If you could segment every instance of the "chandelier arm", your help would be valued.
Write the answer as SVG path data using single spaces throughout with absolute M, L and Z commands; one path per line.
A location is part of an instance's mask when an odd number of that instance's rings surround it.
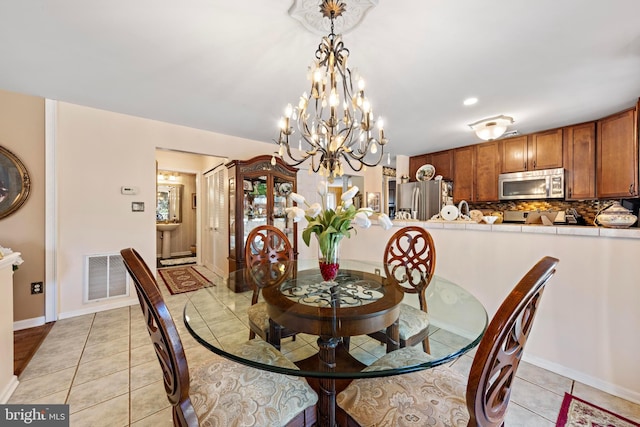
M 290 147 L 287 140 L 287 142 L 283 144 L 287 147 L 285 151 L 287 155 L 291 160 L 294 163 L 290 163 L 291 166 L 296 166 L 302 163 L 307 160 L 310 156 L 310 154 L 303 155 L 302 159 L 301 159 L 294 157 L 290 149 Z M 274 138 L 273 142 L 279 145 L 282 143 L 276 141 Z M 285 156 L 280 156 L 283 157 Z
M 381 162 L 384 155 L 384 146 L 381 146 L 379 153 L 375 162 L 369 162 L 365 161 L 365 157 L 366 153 L 365 152 L 362 156 L 358 156 L 354 155 L 350 152 L 346 152 L 344 153 L 348 155 L 362 164 L 368 167 L 375 167 Z
M 384 145 L 374 138 L 369 138 L 366 143 L 363 149 L 357 148 L 351 151 L 347 151 L 350 157 L 361 162 L 370 151 L 370 147 L 375 144 L 380 147 L 380 154 L 376 157 L 378 157 L 378 161 L 373 166 L 377 165 L 377 163 L 381 161 L 383 156 L 384 150 Z M 372 165 L 364 163 L 368 166 Z
M 350 158 L 349 160 L 350 154 L 351 153 L 345 152 L 343 151 L 341 154 L 344 159 L 351 169 L 357 172 L 361 171 L 363 166 L 363 163 L 359 161 L 357 165 L 355 166 L 352 164 Z
M 308 125 L 306 121 L 301 121 L 303 122 L 298 121 L 298 129 L 300 133 L 302 138 L 310 145 L 316 150 L 319 146 L 313 139 L 311 136 L 311 132 L 309 130 Z
M 343 136 L 343 141 L 341 145 L 342 150 L 351 151 L 351 145 L 357 140 L 349 141 L 351 138 L 351 134 L 353 130 L 353 127 L 345 127 L 338 132 L 338 136 L 345 132 L 347 133 Z

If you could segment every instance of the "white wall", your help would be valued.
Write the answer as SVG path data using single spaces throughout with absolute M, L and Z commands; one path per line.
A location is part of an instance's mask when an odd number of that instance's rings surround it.
M 526 349 L 524 359 L 550 370 L 632 401 L 640 402 L 640 370 L 638 362 L 640 351 L 640 311 L 638 305 L 640 298 L 638 250 L 640 239 L 634 239 L 509 232 L 464 230 L 429 228 L 437 248 L 436 274 L 456 282 L 474 294 L 485 306 L 490 317 L 522 276 L 545 254 L 560 259 L 556 274 L 547 287 Z M 386 231 L 373 225 L 370 229 L 358 232 L 357 237 L 343 240 L 342 255 L 348 258 L 377 261 L 382 260 L 384 245 L 397 228 Z
M 83 302 L 85 255 L 118 253 L 124 247 L 135 247 L 151 267 L 155 268 L 156 147 L 172 149 L 221 157 L 243 159 L 273 151 L 273 144 L 258 142 L 110 112 L 59 102 L 57 121 L 57 149 L 56 158 L 58 174 L 58 231 L 56 277 L 59 288 L 59 319 L 137 302 L 134 291 L 129 298 L 87 304 Z M 133 196 L 120 195 L 120 186 L 139 186 L 140 194 Z M 131 201 L 145 202 L 145 212 L 131 212 Z

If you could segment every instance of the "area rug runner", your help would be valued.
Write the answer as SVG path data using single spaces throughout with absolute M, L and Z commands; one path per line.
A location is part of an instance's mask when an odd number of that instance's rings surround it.
M 193 267 L 173 267 L 158 269 L 158 272 L 165 283 L 171 294 L 175 294 L 193 291 L 209 286 L 214 285 Z
M 182 257 L 184 258 L 179 258 L 163 259 L 159 261 L 162 266 L 171 266 L 187 264 L 195 264 L 196 262 L 196 257 Z
M 640 424 L 578 398 L 568 393 L 565 393 L 560 412 L 555 427 L 640 427 Z

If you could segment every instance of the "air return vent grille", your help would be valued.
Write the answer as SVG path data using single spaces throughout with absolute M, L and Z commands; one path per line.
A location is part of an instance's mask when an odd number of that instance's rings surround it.
M 105 255 L 90 255 L 86 257 L 85 302 L 90 302 L 129 295 L 129 277 L 120 254 L 109 254 Z

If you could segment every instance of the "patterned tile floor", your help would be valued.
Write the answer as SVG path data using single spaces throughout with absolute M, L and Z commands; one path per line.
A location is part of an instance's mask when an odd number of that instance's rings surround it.
M 57 321 L 49 334 L 19 379 L 21 382 L 8 403 L 66 403 L 70 405 L 71 425 L 75 427 L 92 426 L 172 426 L 171 412 L 164 390 L 160 368 L 147 333 L 140 307 L 135 305 L 128 307 Z M 565 391 L 604 407 L 635 421 L 640 421 L 640 406 L 577 382 L 523 362 L 519 369 L 506 421 L 507 426 L 553 427 L 555 423 Z M 250 306 L 250 294 L 234 294 L 225 287 L 216 287 L 216 294 L 220 304 L 221 321 L 229 322 L 229 334 L 217 337 L 223 345 L 233 344 L 248 339 L 247 318 L 236 318 L 226 307 Z M 159 278 L 160 287 L 179 330 L 190 366 L 194 366 L 210 357 L 211 353 L 195 341 L 186 330 L 182 320 L 182 310 L 190 294 L 171 295 Z M 294 360 L 300 360 L 315 352 L 315 337 L 299 335 L 297 341 L 283 340 L 283 351 Z M 365 362 L 373 353 L 384 352 L 384 347 L 366 337 L 353 337 L 351 344 L 358 358 Z M 451 337 L 437 330 L 431 337 L 432 352 L 445 345 Z M 468 375 L 473 354 L 462 357 L 453 363 L 453 367 Z M 197 267 L 205 275 L 214 275 L 203 267 Z

